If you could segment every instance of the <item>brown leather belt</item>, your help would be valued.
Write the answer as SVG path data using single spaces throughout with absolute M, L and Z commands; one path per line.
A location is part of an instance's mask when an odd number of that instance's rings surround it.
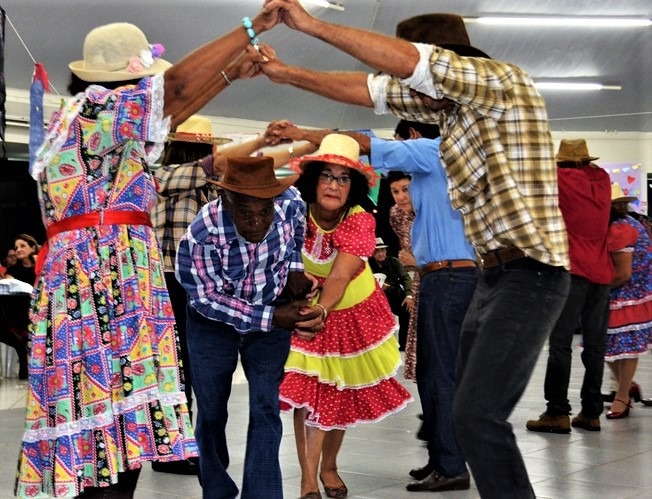
M 481 255 L 482 264 L 483 268 L 489 268 L 504 264 L 519 259 L 525 258 L 526 256 L 522 250 L 513 246 L 511 247 L 497 249 Z
M 443 261 L 431 262 L 425 265 L 420 268 L 420 273 L 422 276 L 431 272 L 437 271 L 442 269 L 473 267 L 477 267 L 476 261 L 472 260 L 445 260 Z

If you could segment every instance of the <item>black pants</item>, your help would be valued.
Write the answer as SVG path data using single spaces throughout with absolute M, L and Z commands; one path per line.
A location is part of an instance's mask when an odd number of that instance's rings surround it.
M 29 323 L 29 311 L 31 296 L 26 294 L 18 295 L 4 295 L 0 297 L 0 342 L 4 343 L 14 348 L 17 352 L 19 363 L 19 379 L 27 379 L 27 346 L 28 340 L 26 331 Z
M 173 272 L 165 272 L 165 279 L 169 294 L 176 322 L 180 345 L 181 355 L 181 359 L 183 363 L 183 372 L 185 383 L 185 391 L 188 402 L 189 415 L 192 421 L 192 388 L 190 366 L 190 361 L 188 353 L 186 329 L 186 319 L 187 321 L 186 309 L 188 300 L 186 291 L 177 280 Z

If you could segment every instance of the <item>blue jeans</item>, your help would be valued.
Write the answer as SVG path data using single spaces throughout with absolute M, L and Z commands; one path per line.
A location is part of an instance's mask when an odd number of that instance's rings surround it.
M 419 303 L 417 331 L 417 352 L 416 379 L 423 412 L 424 427 L 427 431 L 429 460 L 428 464 L 440 473 L 449 477 L 455 477 L 467 471 L 463 454 L 454 436 L 453 421 L 453 405 L 455 393 L 455 369 L 459 348 L 460 335 L 463 321 L 476 286 L 478 271 L 474 268 L 460 268 L 456 269 L 444 269 L 426 274 L 422 277 L 419 293 Z
M 485 499 L 523 499 L 535 497 L 524 463 L 508 419 L 526 387 L 542 347 L 557 320 L 566 301 L 569 289 L 569 274 L 562 268 L 549 266 L 528 258 L 524 258 L 482 272 L 477 288 L 463 325 L 458 364 L 458 385 L 454 408 L 454 421 L 457 438 L 470 467 L 481 496 Z
M 570 380 L 573 336 L 577 328 L 581 326 L 583 341 L 582 360 L 585 370 L 581 392 L 582 413 L 589 418 L 597 418 L 603 412 L 603 402 L 601 396 L 601 388 L 603 375 L 609 313 L 609 300 L 610 286 L 595 284 L 582 277 L 572 275 L 569 295 L 564 308 L 551 334 L 549 344 L 549 353 L 544 388 L 545 397 L 547 401 L 547 413 L 552 416 L 566 415 L 570 414 L 571 408 L 568 398 L 568 388 Z
M 197 409 L 196 438 L 199 450 L 200 479 L 204 499 L 231 499 L 237 496 L 238 488 L 227 472 L 229 457 L 225 432 L 228 416 L 227 406 L 232 384 L 232 376 L 237 366 L 239 354 L 249 387 L 249 417 L 242 492 L 241 499 L 264 497 L 274 499 L 282 498 L 282 479 L 279 458 L 279 448 L 283 430 L 279 405 L 279 388 L 290 346 L 290 332 L 276 327 L 271 332 L 254 332 L 243 335 L 228 325 L 207 319 L 196 312 L 192 307 L 188 307 L 187 337 Z

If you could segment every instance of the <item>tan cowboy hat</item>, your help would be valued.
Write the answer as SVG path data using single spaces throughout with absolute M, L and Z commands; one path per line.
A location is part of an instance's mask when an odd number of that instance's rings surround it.
M 177 127 L 175 132 L 168 134 L 168 141 L 175 141 L 221 145 L 232 141 L 232 139 L 214 136 L 212 132 L 212 122 L 208 118 L 197 115 L 193 115 Z
M 366 178 L 369 186 L 374 186 L 378 179 L 378 175 L 371 166 L 360 161 L 359 156 L 359 145 L 357 141 L 346 135 L 334 133 L 325 136 L 322 141 L 318 150 L 313 154 L 292 159 L 288 165 L 290 169 L 299 173 L 303 173 L 310 164 L 317 162 L 334 164 L 350 168 L 359 172 Z
M 556 161 L 559 163 L 565 162 L 580 163 L 588 161 L 593 161 L 599 159 L 599 157 L 594 157 L 589 154 L 585 139 L 573 139 L 575 140 L 561 139 L 559 150 L 556 157 Z
M 632 196 L 626 196 L 623 190 L 620 185 L 615 181 L 611 186 L 611 203 L 624 202 L 629 203 L 637 200 L 639 198 Z
M 69 69 L 78 77 L 87 82 L 109 82 L 133 80 L 163 72 L 173 65 L 169 62 L 159 57 L 164 50 L 161 44 L 150 45 L 142 31 L 135 25 L 128 23 L 112 23 L 92 29 L 86 36 L 83 48 L 83 59 L 69 63 Z
M 432 44 L 450 50 L 462 56 L 490 58 L 486 53 L 472 46 L 462 17 L 455 14 L 442 14 L 436 13 L 415 16 L 399 22 L 396 29 L 396 36 L 405 40 L 416 43 Z
M 381 237 L 377 237 L 376 240 L 376 244 L 375 249 L 381 249 L 389 247 L 384 243 L 384 241 Z
M 280 194 L 293 184 L 300 176 L 294 175 L 280 179 L 275 176 L 274 169 L 274 159 L 270 157 L 239 157 L 237 158 L 227 158 L 227 164 L 223 179 L 219 181 L 209 181 L 229 191 L 261 199 L 268 199 L 273 198 Z

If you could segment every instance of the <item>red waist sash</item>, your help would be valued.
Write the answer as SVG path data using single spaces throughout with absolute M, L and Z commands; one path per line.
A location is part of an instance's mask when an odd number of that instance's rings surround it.
M 61 233 L 67 231 L 104 225 L 144 225 L 152 227 L 152 223 L 149 213 L 141 211 L 114 210 L 114 211 L 93 212 L 81 215 L 73 216 L 54 223 L 46 229 L 48 240 Z M 46 241 L 38 255 L 35 271 L 37 279 L 42 269 L 48 252 L 48 242 Z

